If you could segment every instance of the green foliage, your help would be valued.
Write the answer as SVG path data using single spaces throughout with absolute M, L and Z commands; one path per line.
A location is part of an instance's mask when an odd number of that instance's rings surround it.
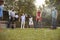
M 35 8 L 34 2 L 33 4 L 34 1 L 29 0 L 25 0 L 25 2 L 19 1 L 18 5 L 19 3 L 20 12 L 22 13 L 33 14 L 33 13 L 36 9 Z
M 19 1 L 11 0 L 5 0 L 5 1 L 7 4 L 6 8 L 8 5 L 8 9 L 12 7 L 11 6 L 17 11 L 18 11 L 19 14 L 25 13 L 30 14 L 34 15 L 33 14 L 35 10 L 36 10 L 34 2 L 36 0 L 17 0 Z
M 53 7 L 54 5 L 58 10 L 59 12 L 60 8 L 60 0 L 50 0 L 50 3 L 53 4 L 54 3 Z
M 58 11 L 58 18 L 57 22 L 59 25 L 60 19 L 60 0 L 49 0 L 51 6 L 53 3 L 53 7 L 54 5 Z

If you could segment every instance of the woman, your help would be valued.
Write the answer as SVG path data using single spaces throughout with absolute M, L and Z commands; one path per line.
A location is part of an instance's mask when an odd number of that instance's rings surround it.
M 33 27 L 33 17 L 30 16 L 29 21 L 29 26 L 32 27 Z

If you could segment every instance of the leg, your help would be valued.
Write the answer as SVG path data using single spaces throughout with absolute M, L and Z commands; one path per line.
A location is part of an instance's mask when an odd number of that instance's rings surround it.
M 36 25 L 35 28 L 38 28 L 38 21 L 36 21 Z
M 55 29 L 56 29 L 56 19 L 52 19 L 52 28 Z
M 11 22 L 10 18 L 7 24 L 7 28 L 10 28 Z
M 54 29 L 56 29 L 56 18 L 54 21 Z
M 1 28 L 1 23 L 2 17 L 0 17 L 0 30 Z
M 21 23 L 21 30 L 23 25 L 21 21 Z
M 25 26 L 25 21 L 23 24 L 23 30 Z

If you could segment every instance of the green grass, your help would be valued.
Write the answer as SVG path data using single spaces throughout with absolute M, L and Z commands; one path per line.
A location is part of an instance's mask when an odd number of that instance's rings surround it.
M 45 28 L 39 29 L 30 28 L 29 30 L 29 28 L 25 29 L 15 28 L 17 29 L 3 29 L 2 33 L 1 31 L 0 34 L 0 40 L 60 40 L 60 28 L 59 28 L 55 30 Z

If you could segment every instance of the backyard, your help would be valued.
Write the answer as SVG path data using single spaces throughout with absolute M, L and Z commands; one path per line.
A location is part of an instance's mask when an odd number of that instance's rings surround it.
M 60 40 L 60 28 L 55 29 L 53 30 L 54 29 L 44 28 L 36 28 L 38 29 L 31 28 L 19 29 L 21 28 L 17 28 L 15 29 L 4 29 L 0 30 L 0 40 Z

